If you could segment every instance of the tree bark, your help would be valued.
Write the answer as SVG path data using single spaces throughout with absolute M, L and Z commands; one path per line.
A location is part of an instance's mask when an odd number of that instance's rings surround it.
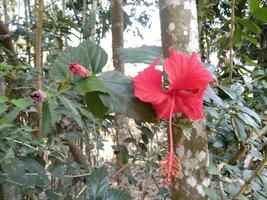
M 210 180 L 208 179 L 206 167 L 207 167 L 208 163 L 207 135 L 205 129 L 205 124 L 204 120 L 198 120 L 193 123 L 193 127 L 190 140 L 187 139 L 179 128 L 173 126 L 174 134 L 174 148 L 181 161 L 182 169 L 180 178 L 176 180 L 171 189 L 172 193 L 172 199 L 178 200 L 202 200 L 207 198 L 203 190 L 203 186 L 208 186 Z M 178 45 L 185 48 L 190 52 L 199 50 L 198 33 L 197 10 L 195 0 L 160 0 L 160 11 L 161 27 L 162 45 L 164 57 L 169 57 L 169 48 L 174 47 Z
M 11 36 L 9 31 L 6 25 L 1 21 L 0 22 L 0 42 L 4 48 L 3 49 L 8 59 L 7 60 L 12 64 L 17 65 L 18 63 L 17 57 L 16 57 L 15 53 L 15 49 L 13 43 L 11 39 Z
M 118 71 L 124 73 L 124 65 L 120 58 L 119 59 L 118 49 L 123 47 L 123 29 L 124 31 L 123 22 L 123 7 L 122 0 L 113 0 L 111 3 L 111 7 L 110 9 L 111 13 L 112 35 L 112 45 L 113 61 L 114 69 Z M 122 142 L 126 137 L 128 133 L 128 118 L 120 114 L 116 114 L 115 118 L 116 128 L 116 141 L 117 145 L 126 145 Z M 119 168 L 123 167 L 123 163 L 122 156 L 120 153 L 116 155 L 117 165 L 118 169 Z M 118 178 L 117 182 L 119 185 L 120 181 Z

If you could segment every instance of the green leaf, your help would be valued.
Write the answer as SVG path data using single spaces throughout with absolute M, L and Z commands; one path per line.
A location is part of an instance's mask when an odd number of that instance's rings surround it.
M 149 139 L 153 139 L 154 134 L 152 132 L 148 127 L 144 126 L 143 125 L 140 129 L 144 135 L 145 134 Z
M 237 100 L 237 97 L 241 95 L 244 91 L 244 87 L 239 83 L 235 83 L 231 85 L 230 88 L 224 87 L 225 86 L 220 86 L 220 90 L 221 88 L 231 99 L 236 100 Z
M 237 116 L 248 125 L 252 127 L 253 129 L 254 127 L 254 130 L 258 131 L 258 127 L 259 128 L 257 124 L 248 114 L 242 112 L 238 112 L 240 113 L 237 113 Z
M 239 96 L 243 93 L 245 89 L 244 88 L 240 83 L 235 83 L 230 86 L 230 90 L 238 96 Z
M 107 171 L 105 167 L 100 167 L 102 168 L 95 169 L 91 175 L 89 176 L 88 185 L 88 189 L 87 189 L 90 196 L 90 199 L 95 200 L 102 200 L 108 191 L 109 187 L 109 179 Z
M 256 63 L 257 62 L 251 59 L 247 56 L 243 55 L 243 57 L 245 61 L 245 65 L 249 65 L 254 66 L 258 68 L 262 68 L 261 67 L 260 65 Z
M 248 41 L 257 46 L 259 42 L 258 41 L 257 39 L 247 34 L 243 33 L 242 36 L 242 38 Z
M 208 173 L 212 175 L 220 175 L 220 171 L 218 167 L 214 164 L 212 164 L 208 166 Z
M 258 123 L 261 123 L 261 119 L 259 115 L 254 111 L 249 108 L 242 105 L 236 105 L 237 109 L 242 111 L 242 112 L 246 113 L 252 117 L 257 120 Z
M 259 8 L 261 0 L 248 0 L 248 5 L 250 12 L 252 12 L 257 9 Z
M 2 103 L 0 103 L 0 114 L 6 111 L 7 111 L 8 107 L 8 106 Z
M 27 97 L 27 98 L 12 99 L 11 102 L 12 103 L 16 106 L 22 109 L 23 110 L 27 108 L 29 106 L 33 104 L 33 103 L 32 99 Z
M 253 9 L 252 15 L 256 18 L 264 22 L 267 22 L 267 13 L 266 15 L 267 11 L 267 7 L 262 7 L 264 8 L 258 8 L 254 10 Z
M 204 98 L 205 101 L 209 102 L 211 100 L 218 105 L 225 108 L 229 108 L 229 104 L 221 99 L 215 92 L 212 87 L 211 88 L 210 85 L 206 91 Z
M 109 90 L 109 95 L 104 94 L 100 94 L 100 97 L 104 105 L 109 108 L 114 112 L 122 113 L 141 121 L 145 121 L 150 122 L 155 120 L 155 113 L 151 105 L 146 103 L 142 102 L 133 95 L 133 88 L 132 81 L 126 76 L 118 72 L 112 71 L 114 72 L 107 72 L 103 73 L 98 77 L 104 84 Z
M 247 136 L 244 124 L 236 117 L 233 118 L 234 122 L 234 123 L 236 127 L 239 134 L 239 138 L 240 137 L 242 141 L 246 141 L 247 137 Z
M 76 107 L 76 103 L 73 101 L 69 99 L 68 99 L 61 95 L 62 96 L 58 96 L 58 97 L 63 104 L 66 110 L 65 111 L 63 114 L 64 114 L 68 117 L 72 118 L 76 121 L 79 126 L 80 127 L 84 127 L 83 120 L 82 121 L 81 116 L 77 108 Z
M 191 135 L 193 126 L 191 125 L 193 124 L 182 124 L 184 125 L 179 125 L 179 126 L 182 130 L 184 136 L 189 140 L 190 140 Z
M 212 107 L 204 106 L 204 110 L 206 114 L 207 113 L 213 117 L 218 119 L 219 117 L 219 116 L 216 110 Z
M 116 189 L 110 188 L 112 189 L 109 189 L 105 196 L 106 197 L 102 200 L 132 200 L 132 197 L 130 195 L 123 191 Z
M 3 157 L 0 161 L 2 161 L 2 160 L 7 164 L 9 164 L 11 161 L 11 159 L 15 158 L 15 155 L 13 150 L 12 147 L 8 149 L 5 154 L 4 159 Z
M 237 43 L 242 42 L 242 33 L 243 29 L 242 31 L 243 27 L 242 29 L 238 26 L 237 25 L 234 31 L 233 40 L 234 44 L 239 44 Z
M 250 20 L 246 19 L 238 19 L 238 22 L 244 26 L 250 31 L 256 34 L 260 34 L 261 32 L 261 30 L 258 25 L 254 22 Z
M 149 140 L 147 136 L 148 135 L 142 134 L 142 141 L 145 142 L 143 143 L 147 145 L 149 142 Z
M 234 183 L 226 184 L 225 189 L 226 192 L 232 195 L 235 195 L 240 189 L 240 184 L 236 182 L 232 182 Z
M 164 196 L 169 195 L 169 190 L 165 187 L 160 187 L 159 190 L 158 194 L 163 195 Z
M 213 200 L 220 200 L 221 199 L 220 196 L 215 189 L 210 188 L 203 186 L 203 188 L 202 186 L 203 190 L 208 197 Z
M 97 77 L 93 76 L 92 76 L 85 79 L 81 80 L 77 83 L 75 85 L 74 89 L 79 92 L 82 93 L 93 92 L 100 91 L 98 92 L 108 93 L 109 91 L 106 87 Z
M 58 118 L 58 111 L 57 113 L 56 109 L 58 106 L 58 104 L 56 98 L 52 99 L 51 98 L 48 102 L 49 112 L 50 116 L 51 126 L 53 126 L 56 122 Z
M 4 117 L 0 119 L 0 126 L 2 125 L 4 126 L 8 124 L 6 123 L 13 121 L 21 111 L 21 108 L 19 107 L 15 107 L 12 111 L 8 112 Z
M 5 96 L 0 96 L 0 103 L 4 103 L 9 101 L 7 97 Z
M 64 51 L 60 53 L 51 67 L 51 75 L 54 80 L 62 82 L 63 81 L 67 79 L 65 78 L 71 77 L 73 81 L 74 80 L 74 76 L 69 70 L 69 64 L 72 63 L 78 63 L 82 65 L 90 71 L 90 74 L 96 74 L 100 72 L 106 63 L 108 58 L 107 54 L 102 48 L 95 44 L 90 41 L 84 41 L 77 47 L 67 47 Z
M 85 96 L 85 102 L 87 106 L 87 108 L 94 116 L 102 118 L 106 113 L 109 109 L 103 104 L 101 99 L 99 95 L 101 94 L 97 92 L 87 92 Z
M 119 49 L 119 53 L 121 60 L 125 63 L 140 63 L 151 64 L 157 57 L 162 56 L 162 48 L 158 46 L 147 46 L 145 45 L 140 47 L 134 48 L 127 48 Z

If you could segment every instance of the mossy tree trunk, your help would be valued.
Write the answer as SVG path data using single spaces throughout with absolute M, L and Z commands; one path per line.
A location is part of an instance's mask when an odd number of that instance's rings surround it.
M 208 162 L 207 137 L 204 120 L 198 120 L 193 123 L 193 127 L 190 140 L 187 139 L 179 128 L 173 126 L 174 134 L 174 148 L 176 153 L 180 158 L 182 167 L 181 176 L 178 180 L 176 180 L 171 189 L 172 191 L 172 199 L 179 200 L 200 200 L 207 199 L 203 190 L 203 186 L 208 186 L 209 182 L 206 169 Z M 185 48 L 190 52 L 199 50 L 197 13 L 196 2 L 195 0 L 160 0 L 160 12 L 161 26 L 162 44 L 164 55 L 164 57 L 169 56 L 169 48 L 174 47 L 178 45 Z

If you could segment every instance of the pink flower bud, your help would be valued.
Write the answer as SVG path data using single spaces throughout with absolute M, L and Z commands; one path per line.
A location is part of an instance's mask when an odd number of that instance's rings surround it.
M 46 97 L 46 95 L 42 90 L 39 90 L 32 92 L 30 96 L 31 96 L 31 97 L 35 102 L 39 102 L 39 103 L 43 102 Z
M 89 76 L 89 72 L 85 67 L 78 63 L 72 63 L 70 64 L 69 65 L 69 69 L 72 73 L 80 76 L 84 78 L 87 78 Z

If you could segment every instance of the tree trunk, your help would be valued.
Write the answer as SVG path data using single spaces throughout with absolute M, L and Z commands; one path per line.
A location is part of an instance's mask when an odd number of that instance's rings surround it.
M 112 34 L 112 43 L 113 61 L 114 69 L 118 71 L 124 73 L 124 65 L 122 61 L 120 59 L 118 53 L 118 49 L 123 47 L 123 7 L 122 0 L 113 0 L 111 3 L 111 9 L 110 7 L 111 12 Z M 116 114 L 115 118 L 116 128 L 116 141 L 117 145 L 124 145 L 123 140 L 127 137 L 128 131 L 128 119 L 124 116 L 120 114 Z M 124 164 L 122 158 L 122 156 L 119 152 L 116 157 L 118 170 L 121 166 L 122 168 Z M 118 178 L 117 182 L 119 185 L 120 181 Z
M 206 169 L 208 162 L 207 135 L 205 131 L 205 124 L 204 120 L 198 120 L 193 123 L 193 127 L 190 140 L 187 139 L 179 128 L 173 126 L 174 134 L 174 148 L 181 161 L 182 168 L 180 177 L 173 185 L 171 189 L 172 193 L 172 199 L 178 200 L 200 200 L 207 199 L 203 190 L 203 186 L 208 186 L 209 182 Z M 198 28 L 197 17 L 196 0 L 160 0 L 160 10 L 161 26 L 162 44 L 164 56 L 165 57 L 169 56 L 169 48 L 173 46 L 174 47 L 178 45 L 184 47 L 190 52 L 199 50 L 198 35 Z

